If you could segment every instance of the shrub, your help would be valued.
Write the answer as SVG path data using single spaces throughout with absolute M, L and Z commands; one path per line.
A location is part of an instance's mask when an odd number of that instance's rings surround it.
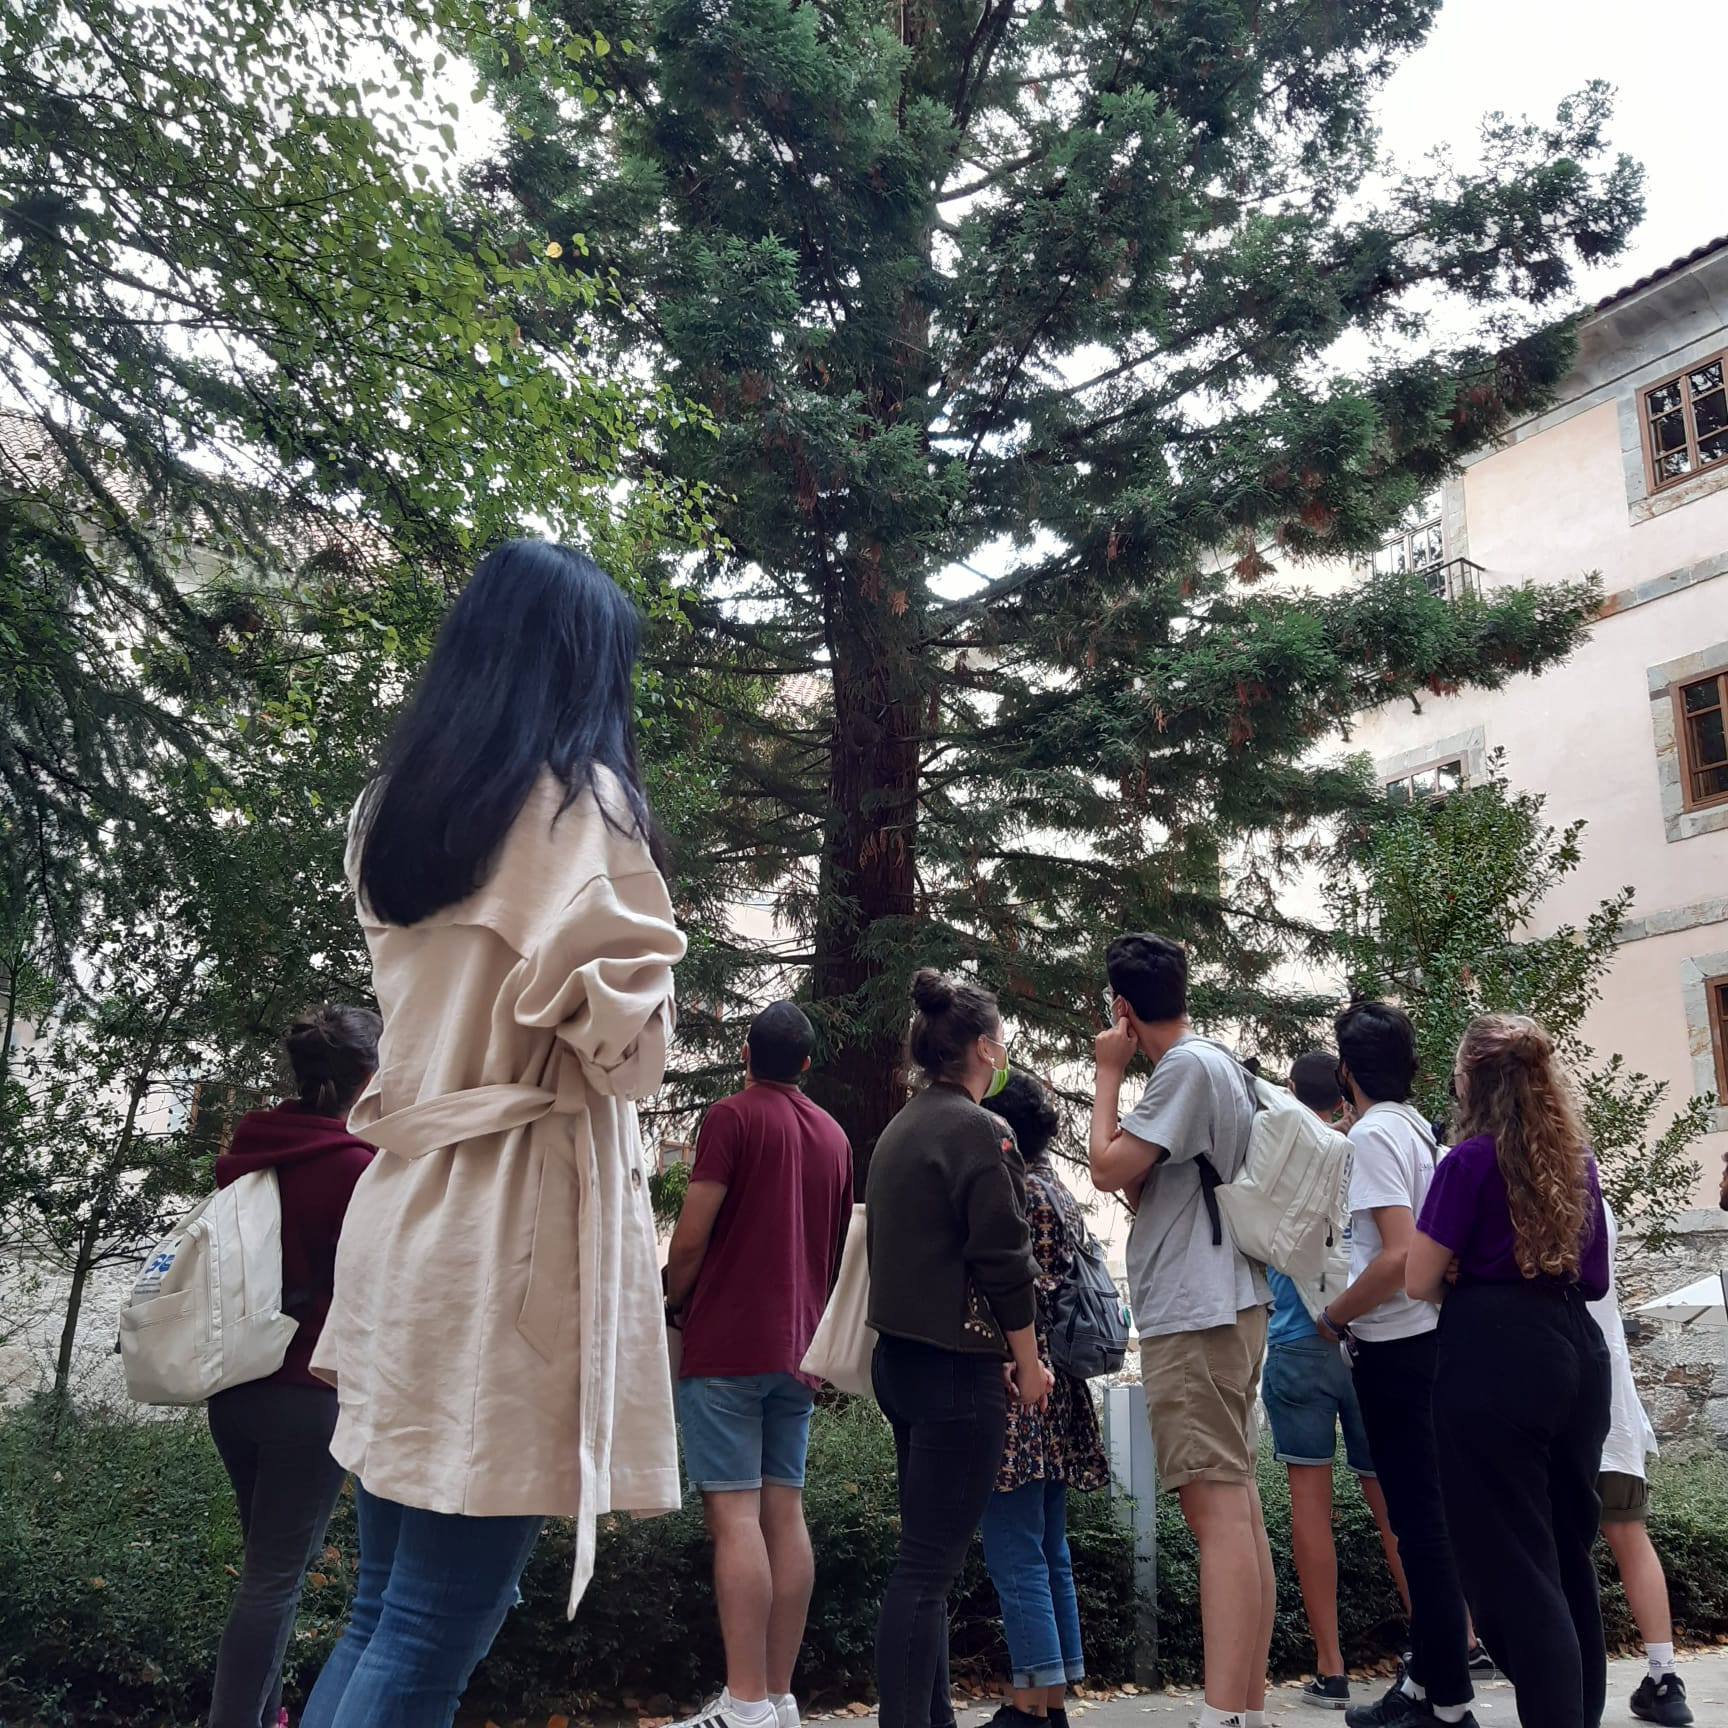
M 241 1545 L 231 1492 L 201 1414 L 155 1420 L 73 1415 L 53 1441 L 46 1416 L 26 1409 L 0 1420 L 0 1722 L 29 1712 L 45 1722 L 196 1722 L 203 1707 Z M 721 1650 L 700 1511 L 693 1503 L 668 1519 L 604 1519 L 593 1582 L 575 1623 L 564 1619 L 572 1546 L 568 1527 L 555 1524 L 536 1550 L 523 1581 L 524 1606 L 510 1617 L 470 1693 L 494 1715 L 636 1699 L 693 1703 L 722 1676 Z M 891 1439 L 873 1407 L 848 1401 L 819 1409 L 813 1427 L 807 1507 L 817 1559 L 816 1589 L 799 1688 L 812 1698 L 855 1699 L 872 1689 L 875 1615 L 897 1536 Z M 1092 1667 L 1101 1677 L 1126 1676 L 1132 1662 L 1131 1551 L 1102 1497 L 1077 1497 L 1071 1514 L 1077 1578 Z M 290 1696 L 310 1685 L 340 1629 L 355 1558 L 352 1501 L 345 1497 L 332 1521 L 327 1550 L 309 1585 L 288 1662 Z M 994 1595 L 975 1550 L 955 1602 L 955 1666 L 983 1674 L 1003 1660 Z
M 201 1415 L 149 1420 L 74 1414 L 55 1437 L 45 1414 L 27 1408 L 0 1419 L 0 1720 L 163 1727 L 199 1720 L 240 1552 L 233 1500 Z M 717 1684 L 723 1668 L 700 1511 L 692 1504 L 668 1519 L 604 1521 L 593 1584 L 574 1624 L 563 1617 L 572 1552 L 568 1528 L 553 1526 L 523 1579 L 524 1606 L 510 1618 L 471 1688 L 470 1699 L 495 1717 L 622 1705 L 664 1714 Z M 872 1696 L 876 1612 L 897 1539 L 891 1440 L 873 1407 L 849 1401 L 821 1407 L 813 1424 L 808 1510 L 817 1558 L 816 1595 L 798 1684 L 818 1704 Z M 1677 1621 L 1693 1637 L 1728 1633 L 1728 1456 L 1658 1471 L 1651 1531 L 1668 1565 Z M 1131 1542 L 1102 1496 L 1077 1496 L 1071 1506 L 1072 1539 L 1089 1668 L 1098 1680 L 1127 1679 L 1133 1670 L 1134 1603 Z M 1342 1627 L 1347 1655 L 1361 1663 L 1398 1650 L 1404 1626 L 1371 1518 L 1354 1487 L 1341 1475 L 1337 1495 Z M 1158 1505 L 1161 1666 L 1169 1680 L 1192 1681 L 1201 1671 L 1196 1555 L 1173 1498 Z M 289 1658 L 290 1695 L 309 1685 L 339 1631 L 354 1568 L 352 1500 L 344 1498 L 308 1590 Z M 1281 1594 L 1272 1661 L 1278 1673 L 1302 1672 L 1313 1661 L 1290 1559 L 1283 1470 L 1266 1461 L 1261 1483 Z M 995 1597 L 975 1547 L 954 1602 L 955 1670 L 982 1678 L 1005 1669 Z M 1618 1643 L 1631 1635 L 1607 1547 L 1600 1548 L 1609 1634 Z

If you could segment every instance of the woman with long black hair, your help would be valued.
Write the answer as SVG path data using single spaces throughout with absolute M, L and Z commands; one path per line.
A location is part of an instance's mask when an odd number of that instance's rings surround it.
M 1441 1306 L 1432 1410 L 1448 1530 L 1478 1632 L 1513 1685 L 1523 1728 L 1596 1728 L 1605 1702 L 1606 1658 L 1593 1550 L 1601 1512 L 1597 1481 L 1610 1420 L 1611 1384 L 1607 1345 L 1588 1305 L 1611 1288 L 1607 1231 L 1598 1177 L 1571 1091 L 1547 1032 L 1527 1017 L 1497 1014 L 1474 1019 L 1460 1044 L 1454 1078 L 1462 1139 L 1438 1164 L 1406 1261 L 1407 1295 Z
M 487 555 L 448 617 L 421 685 L 356 811 L 348 857 L 384 1023 L 378 1073 L 353 1110 L 352 1127 L 381 1150 L 356 1191 L 341 1238 L 333 1304 L 313 1366 L 339 1389 L 333 1456 L 356 1475 L 361 1562 L 350 1622 L 307 1707 L 308 1728 L 448 1728 L 467 1680 L 501 1626 L 545 1517 L 569 1516 L 577 1531 L 572 1613 L 591 1572 L 599 1510 L 669 1511 L 680 1498 L 654 1236 L 633 1100 L 659 1085 L 674 1016 L 672 968 L 684 952 L 656 856 L 633 743 L 633 674 L 640 626 L 632 603 L 590 558 L 566 547 L 516 540 Z

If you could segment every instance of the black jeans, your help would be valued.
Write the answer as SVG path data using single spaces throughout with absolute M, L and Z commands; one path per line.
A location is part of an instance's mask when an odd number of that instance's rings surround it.
M 1353 1380 L 1373 1462 L 1386 1502 L 1411 1597 L 1411 1674 L 1435 1704 L 1444 1707 L 1466 1704 L 1474 1697 L 1468 1669 L 1468 1616 L 1449 1537 L 1442 1494 L 1433 1413 L 1437 1337 L 1431 1331 L 1411 1337 L 1359 1344 Z
M 876 1346 L 872 1374 L 877 1399 L 891 1426 L 896 1444 L 900 1530 L 897 1561 L 885 1591 L 877 1634 L 877 1667 L 880 1728 L 946 1728 L 954 1722 L 949 1681 L 948 1601 L 995 1485 L 1005 1441 L 1007 1401 L 1001 1362 L 883 1336 Z
M 1435 1411 L 1448 1516 L 1464 1581 L 1485 1644 L 1513 1683 L 1522 1728 L 1598 1728 L 1605 1706 L 1606 1662 L 1598 1583 L 1592 1555 L 1601 1516 L 1597 1482 L 1610 1416 L 1610 1370 L 1606 1343 L 1579 1290 L 1549 1280 L 1458 1287 L 1446 1298 L 1440 1327 Z
M 330 1457 L 329 1447 L 338 1414 L 335 1390 L 259 1380 L 215 1395 L 207 1406 L 212 1436 L 235 1490 L 245 1545 L 240 1579 L 219 1648 L 208 1728 L 275 1728 L 281 1701 L 281 1670 L 307 1570 L 318 1553 L 346 1472 Z

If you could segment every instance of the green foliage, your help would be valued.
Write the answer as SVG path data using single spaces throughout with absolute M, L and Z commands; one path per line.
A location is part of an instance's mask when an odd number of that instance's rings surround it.
M 164 1727 L 199 1720 L 241 1548 L 231 1493 L 200 1414 L 144 1421 L 85 1414 L 69 1417 L 52 1438 L 49 1411 L 26 1408 L 0 1417 L 0 1719 Z M 508 1620 L 469 1697 L 489 1715 L 694 1703 L 722 1671 L 707 1542 L 695 1505 L 666 1520 L 608 1519 L 601 1533 L 595 1581 L 574 1624 L 563 1618 L 571 1556 L 568 1531 L 554 1525 L 536 1552 L 523 1583 L 525 1604 Z M 876 1611 L 895 1544 L 892 1447 L 874 1408 L 853 1401 L 820 1408 L 813 1426 L 809 1502 L 818 1576 L 799 1682 L 801 1697 L 831 1703 L 872 1697 Z M 1717 1456 L 1656 1468 L 1651 1533 L 1667 1565 L 1677 1624 L 1684 1639 L 1728 1635 L 1728 1464 Z M 1130 1542 L 1101 1496 L 1079 1496 L 1070 1511 L 1088 1667 L 1099 1682 L 1130 1677 L 1134 1623 Z M 1372 1520 L 1351 1478 L 1340 1470 L 1335 1488 L 1342 1635 L 1349 1660 L 1370 1664 L 1402 1648 L 1403 1622 Z M 1173 1497 L 1158 1506 L 1160 1654 L 1166 1680 L 1192 1683 L 1201 1670 L 1196 1553 Z M 355 1560 L 352 1501 L 342 1500 L 308 1587 L 287 1662 L 291 1696 L 308 1689 L 339 1631 Z M 1284 1471 L 1263 1454 L 1260 1485 L 1280 1587 L 1272 1669 L 1285 1676 L 1311 1670 L 1312 1656 L 1291 1561 Z M 1001 1676 L 1005 1659 L 993 1593 L 975 1548 L 956 1598 L 953 1637 L 959 1671 Z M 1634 1638 L 1606 1544 L 1597 1549 L 1611 1644 Z
M 1650 1533 L 1668 1576 L 1677 1636 L 1683 1641 L 1718 1639 L 1728 1628 L 1728 1461 L 1719 1453 L 1683 1463 L 1652 1462 Z M 1339 1467 L 1334 1482 L 1334 1529 L 1339 1561 L 1339 1624 L 1346 1662 L 1366 1667 L 1406 1648 L 1404 1613 L 1384 1562 L 1377 1529 L 1352 1476 Z M 1203 1671 L 1196 1548 L 1173 1497 L 1162 1496 L 1158 1510 L 1160 1668 L 1167 1682 L 1197 1683 Z M 1258 1483 L 1278 1580 L 1278 1611 L 1271 1657 L 1273 1675 L 1312 1673 L 1313 1650 L 1302 1611 L 1291 1549 L 1287 1477 L 1263 1446 Z M 1607 1542 L 1598 1541 L 1596 1555 L 1609 1649 L 1640 1647 Z
M 474 550 L 530 522 L 596 543 L 628 572 L 627 548 L 682 515 L 675 486 L 619 485 L 649 419 L 678 420 L 619 372 L 577 362 L 583 323 L 611 290 L 596 276 L 550 256 L 563 248 L 447 184 L 459 109 L 444 91 L 456 69 L 435 39 L 471 25 L 467 0 L 342 0 L 312 8 L 247 1 L 210 10 L 51 0 L 20 12 L 0 39 L 0 381 L 8 406 L 0 452 L 0 843 L 28 881 L 63 959 L 75 944 L 76 861 L 112 821 L 154 817 L 153 775 L 169 753 L 194 763 L 221 752 L 209 701 L 249 701 L 232 646 L 232 589 L 263 591 L 333 564 L 380 574 L 401 561 L 443 583 L 465 570 Z M 518 60 L 560 91 L 587 86 L 599 47 L 567 40 L 552 54 L 525 8 L 511 19 Z
M 1271 8 L 1241 0 L 886 10 L 869 0 L 802 6 L 771 0 L 546 0 L 547 26 L 573 40 L 640 44 L 610 57 L 594 103 L 563 102 L 506 42 L 473 41 L 512 125 L 501 161 L 479 178 L 554 231 L 581 235 L 581 268 L 611 273 L 622 291 L 596 309 L 597 345 L 699 400 L 709 421 L 666 427 L 658 469 L 706 485 L 717 534 L 700 557 L 660 565 L 692 632 L 661 649 L 667 688 L 698 714 L 704 766 L 674 812 L 683 890 L 703 905 L 746 883 L 776 896 L 780 945 L 715 936 L 695 956 L 703 1012 L 686 1022 L 684 1083 L 709 1089 L 759 981 L 787 970 L 811 1000 L 821 1039 L 812 1086 L 865 1151 L 904 1095 L 898 1062 L 906 975 L 919 962 L 966 964 L 1007 994 L 1025 1040 L 1044 1057 L 1081 1054 L 1096 1025 L 1102 944 L 1120 927 L 1163 926 L 1190 940 L 1202 979 L 1199 1007 L 1271 1050 L 1297 1043 L 1323 1005 L 1276 983 L 1284 962 L 1324 947 L 1281 892 L 1311 823 L 1361 797 L 1351 776 L 1311 766 L 1316 744 L 1357 711 L 1432 687 L 1497 684 L 1566 653 L 1594 602 L 1590 583 L 1505 592 L 1450 608 L 1406 581 L 1360 584 L 1323 600 L 1253 584 L 1270 566 L 1360 554 L 1467 450 L 1543 400 L 1566 368 L 1570 333 L 1550 325 L 1577 262 L 1616 254 L 1639 210 L 1638 170 L 1606 149 L 1607 91 L 1592 85 L 1544 126 L 1491 117 L 1479 174 L 1437 160 L 1413 175 L 1379 159 L 1370 108 L 1387 75 L 1432 27 L 1434 0 L 1364 7 Z M 1449 346 L 1429 311 L 1464 301 L 1479 339 Z M 1334 356 L 1356 339 L 1372 359 L 1343 375 Z
M 141 1421 L 82 1415 L 68 1417 L 51 1444 L 45 1414 L 26 1409 L 0 1420 L 0 1719 L 31 1710 L 45 1721 L 192 1722 L 203 1705 L 240 1548 L 232 1496 L 201 1416 Z M 708 1547 L 699 1508 L 693 1503 L 669 1519 L 604 1521 L 595 1578 L 575 1623 L 564 1618 L 572 1551 L 569 1531 L 556 1524 L 542 1541 L 523 1580 L 524 1605 L 509 1619 L 471 1689 L 470 1700 L 498 1716 L 531 1708 L 572 1710 L 664 1695 L 693 1706 L 723 1672 Z M 801 1696 L 838 1702 L 872 1694 L 876 1611 L 896 1544 L 892 1441 L 873 1406 L 852 1402 L 819 1409 L 813 1428 L 807 1508 L 817 1559 L 816 1591 L 800 1677 Z M 1085 1497 L 1072 1510 L 1073 1540 L 1090 1667 L 1101 1679 L 1130 1673 L 1133 1624 L 1130 1545 L 1101 1498 Z M 355 1563 L 352 1506 L 343 1501 L 308 1590 L 289 1659 L 290 1693 L 308 1688 L 338 1632 Z M 1003 1665 L 996 1600 L 975 1550 L 955 1602 L 954 1647 L 957 1662 L 983 1675 Z
M 1352 994 L 1395 998 L 1416 1026 L 1419 1066 L 1416 1102 L 1434 1120 L 1447 1116 L 1455 1051 L 1471 1018 L 1485 1012 L 1527 1013 L 1545 1025 L 1578 1083 L 1587 1126 L 1602 1166 L 1603 1184 L 1624 1229 L 1640 1228 L 1651 1245 L 1660 1245 L 1673 1215 L 1690 1203 L 1700 1175 L 1689 1149 L 1709 1128 L 1713 1098 L 1689 1098 L 1660 1132 L 1656 1130 L 1668 1085 L 1629 1069 L 1619 1054 L 1600 1062 L 1582 1032 L 1615 959 L 1616 936 L 1633 896 L 1629 887 L 1604 900 L 1579 924 L 1565 922 L 1536 935 L 1545 899 L 1581 864 L 1582 821 L 1559 832 L 1545 821 L 1542 796 L 1511 790 L 1496 752 L 1486 781 L 1432 804 L 1386 808 L 1347 829 L 1330 868 L 1328 896 Z
M 1338 1555 L 1339 1627 L 1347 1663 L 1370 1665 L 1404 1649 L 1405 1616 L 1384 1559 L 1376 1526 L 1352 1474 L 1339 1467 L 1334 1479 L 1334 1532 Z M 1158 1503 L 1159 1665 L 1166 1682 L 1198 1682 L 1203 1670 L 1199 1596 L 1198 1552 L 1174 1496 L 1163 1495 Z M 1274 1628 L 1270 1670 L 1278 1676 L 1313 1672 L 1314 1657 L 1293 1560 L 1287 1474 L 1263 1444 L 1259 1463 L 1259 1488 L 1278 1584 L 1279 1611 Z
M 655 1220 L 663 1228 L 669 1228 L 677 1222 L 689 1184 L 689 1164 L 678 1162 L 651 1174 L 649 1181 L 649 1193 Z

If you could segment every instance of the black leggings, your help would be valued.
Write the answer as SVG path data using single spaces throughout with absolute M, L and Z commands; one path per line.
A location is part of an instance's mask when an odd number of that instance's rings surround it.
M 880 1728 L 950 1728 L 954 1721 L 949 1680 L 948 1597 L 959 1576 L 995 1484 L 1005 1441 L 1007 1401 L 1001 1362 L 883 1336 L 877 1344 L 873 1367 L 874 1389 L 895 1436 L 901 1529 L 896 1565 L 885 1590 L 876 1637 Z
M 1508 1284 L 1462 1285 L 1449 1294 L 1442 1310 L 1434 1406 L 1449 1526 L 1479 1633 L 1514 1687 L 1522 1728 L 1598 1728 L 1605 1705 L 1605 1653 L 1598 1580 L 1592 1553 L 1601 1518 L 1597 1482 L 1610 1417 L 1610 1370 L 1606 1344 L 1577 1287 L 1543 1280 Z
M 338 1414 L 335 1390 L 259 1380 L 215 1395 L 207 1406 L 212 1437 L 234 1487 L 245 1544 L 242 1570 L 220 1645 L 209 1722 L 215 1728 L 275 1728 L 281 1701 L 281 1671 L 308 1567 L 318 1553 L 346 1472 L 330 1456 L 329 1447 Z
M 1469 1676 L 1467 1614 L 1443 1508 L 1432 1405 L 1437 1346 L 1434 1330 L 1410 1337 L 1359 1343 L 1353 1380 L 1372 1459 L 1386 1502 L 1411 1598 L 1411 1674 L 1437 1706 L 1467 1705 L 1474 1693 Z

